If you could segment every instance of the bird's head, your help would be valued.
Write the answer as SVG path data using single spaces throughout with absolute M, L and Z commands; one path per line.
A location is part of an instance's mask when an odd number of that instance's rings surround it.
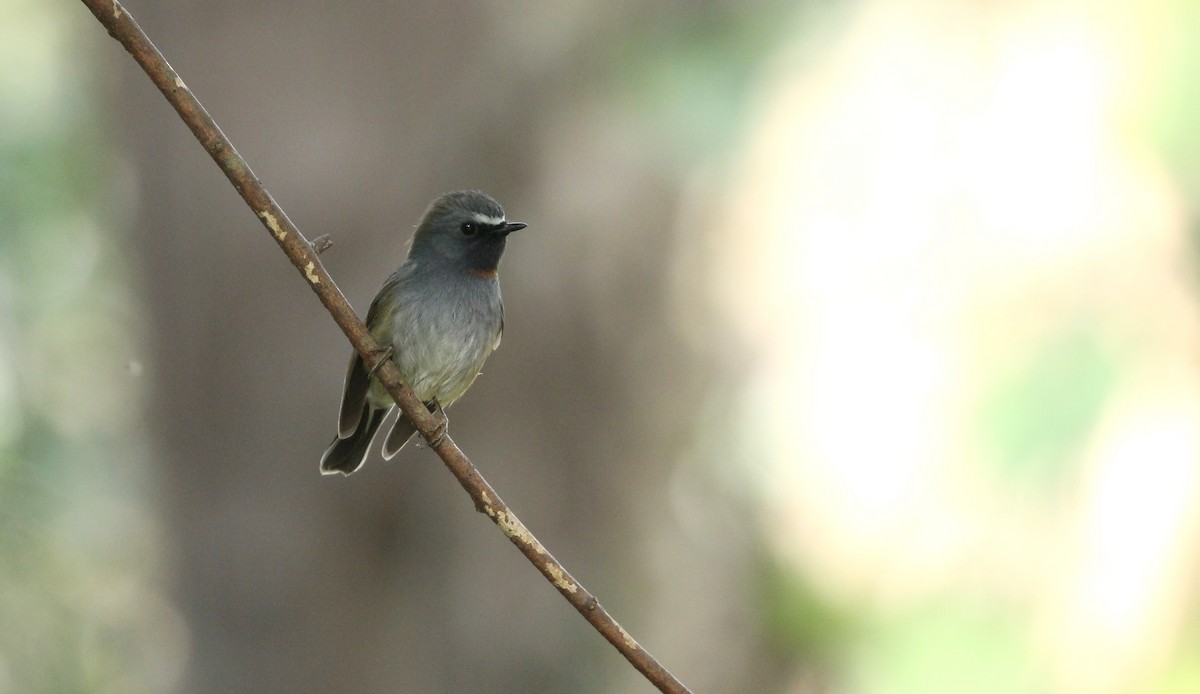
M 480 276 L 495 276 L 509 234 L 526 227 L 524 223 L 507 221 L 502 207 L 493 198 L 479 191 L 458 191 L 445 194 L 434 200 L 426 211 L 414 235 L 409 257 L 421 261 L 428 260 L 460 268 Z

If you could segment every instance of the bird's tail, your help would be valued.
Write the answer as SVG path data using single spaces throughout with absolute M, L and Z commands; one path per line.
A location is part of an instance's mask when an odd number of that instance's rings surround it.
M 358 426 L 350 436 L 344 439 L 336 437 L 321 458 L 320 467 L 322 474 L 340 473 L 347 476 L 362 466 L 375 434 L 387 413 L 387 408 L 373 408 L 365 406 Z
M 385 460 L 390 460 L 398 453 L 417 431 L 415 425 L 402 412 L 398 417 L 387 437 L 384 442 L 382 450 L 382 455 Z
M 385 460 L 390 460 L 401 450 L 417 431 L 416 426 L 401 412 L 393 425 L 391 430 L 385 440 L 382 449 L 382 455 Z M 432 413 L 437 407 L 434 402 L 424 403 L 427 410 Z

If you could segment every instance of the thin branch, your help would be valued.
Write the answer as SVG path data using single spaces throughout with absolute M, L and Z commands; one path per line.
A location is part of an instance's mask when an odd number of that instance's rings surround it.
M 311 243 L 313 249 L 315 253 L 320 254 L 332 247 L 333 243 L 331 236 L 328 233 L 314 238 Z
M 319 260 L 315 250 L 283 212 L 221 130 L 124 7 L 115 0 L 82 0 L 115 40 L 120 42 L 155 84 L 270 233 L 371 369 L 383 354 Z M 690 691 L 623 629 L 582 585 L 572 576 L 526 528 L 448 435 L 433 449 L 472 498 L 477 510 L 487 515 L 574 608 L 640 672 L 662 692 L 682 693 Z M 402 381 L 399 372 L 389 359 L 376 370 L 377 377 L 428 442 L 437 434 L 438 422 Z

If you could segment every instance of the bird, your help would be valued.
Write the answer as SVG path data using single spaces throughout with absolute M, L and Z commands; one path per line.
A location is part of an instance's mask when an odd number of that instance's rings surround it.
M 344 383 L 336 436 L 319 461 L 322 474 L 350 474 L 362 467 L 378 429 L 396 403 L 374 376 L 374 369 L 391 357 L 405 382 L 431 413 L 440 414 L 443 428 L 435 440 L 439 443 L 448 425 L 444 410 L 465 394 L 489 356 L 500 344 L 504 328 L 504 310 L 497 271 L 510 234 L 526 227 L 525 223 L 508 221 L 500 204 L 487 194 L 476 190 L 448 192 L 432 200 L 413 233 L 406 259 L 385 281 L 369 307 L 365 324 L 383 356 L 370 371 L 357 351 L 351 356 Z M 401 411 L 384 441 L 381 454 L 386 461 L 397 455 L 417 429 Z

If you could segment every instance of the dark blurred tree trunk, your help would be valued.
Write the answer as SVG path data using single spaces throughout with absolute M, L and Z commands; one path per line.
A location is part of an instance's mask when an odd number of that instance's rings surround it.
M 451 412 L 455 438 L 538 535 L 636 633 L 645 623 L 647 566 L 621 546 L 647 522 L 663 523 L 665 474 L 699 391 L 664 324 L 674 185 L 638 154 L 638 142 L 590 142 L 588 95 L 574 91 L 587 56 L 634 17 L 576 11 L 550 28 L 541 10 L 450 3 L 243 3 L 195 0 L 130 8 L 307 236 L 334 235 L 324 261 L 359 311 L 404 253 L 411 226 L 386 223 L 393 214 L 415 221 L 429 198 L 447 189 L 479 186 L 532 226 L 511 244 L 503 271 L 509 326 L 503 346 L 469 396 Z M 375 456 L 351 479 L 321 478 L 316 462 L 331 436 L 349 346 L 252 216 L 141 73 L 122 63 L 118 119 L 138 184 L 138 245 L 154 329 L 154 424 L 161 467 L 161 509 L 172 530 L 174 592 L 192 632 L 188 692 L 472 691 L 625 691 L 637 678 L 473 508 L 434 455 L 414 447 L 388 466 Z M 583 168 L 562 180 L 564 151 Z

